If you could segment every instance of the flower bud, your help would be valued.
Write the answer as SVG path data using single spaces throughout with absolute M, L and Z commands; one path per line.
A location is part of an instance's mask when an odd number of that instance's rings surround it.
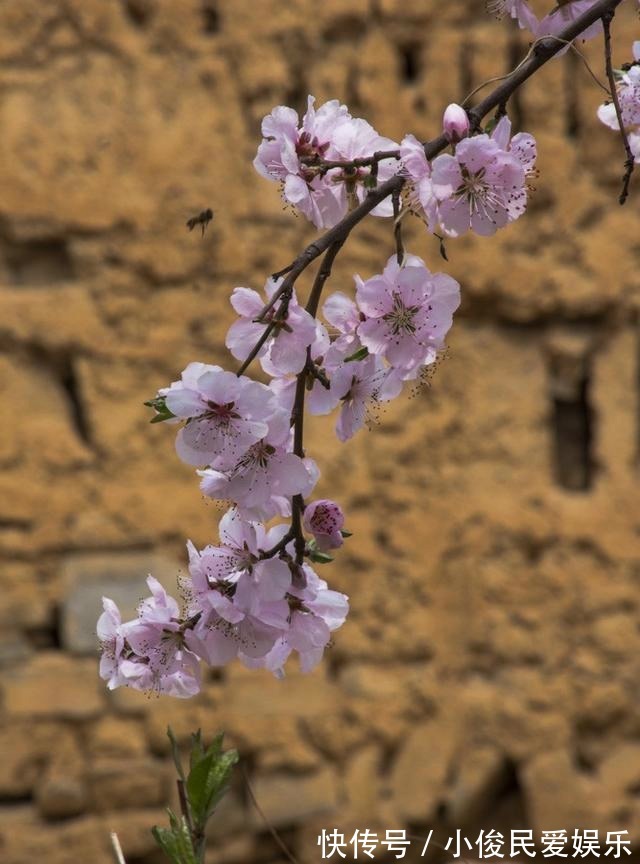
M 446 108 L 443 118 L 443 131 L 447 139 L 452 143 L 456 143 L 468 135 L 470 128 L 470 124 L 468 116 L 465 110 L 459 104 L 453 103 Z
M 338 504 L 331 500 L 325 499 L 318 499 L 308 505 L 305 509 L 303 517 L 303 523 L 305 530 L 309 531 L 315 538 L 318 550 L 323 551 L 330 549 L 337 548 L 343 544 L 343 537 L 341 530 L 344 524 L 344 513 Z

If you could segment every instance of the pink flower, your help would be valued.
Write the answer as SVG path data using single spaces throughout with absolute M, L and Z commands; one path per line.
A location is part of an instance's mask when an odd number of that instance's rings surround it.
M 233 467 L 247 450 L 269 432 L 268 422 L 278 407 L 269 388 L 244 376 L 239 377 L 216 366 L 192 363 L 183 371 L 181 380 L 158 392 L 165 397 L 167 407 L 176 417 L 188 420 L 177 436 L 176 449 L 181 459 L 191 465 L 212 465 L 223 470 Z
M 443 131 L 448 141 L 455 144 L 463 138 L 468 136 L 470 129 L 470 122 L 466 111 L 459 104 L 451 103 L 445 110 L 443 117 Z
M 138 610 L 139 618 L 124 625 L 127 645 L 130 650 L 120 664 L 119 673 L 120 683 L 141 690 L 151 690 L 185 698 L 198 692 L 200 685 L 200 670 L 197 658 L 186 648 L 179 607 L 154 577 L 148 576 L 147 583 L 152 595 L 141 603 Z
M 318 665 L 330 640 L 330 634 L 344 623 L 349 609 L 347 595 L 329 589 L 326 582 L 318 578 L 315 572 L 307 565 L 302 565 L 307 585 L 302 589 L 292 588 L 289 595 L 290 617 L 288 629 L 279 639 L 261 664 L 279 677 L 284 675 L 284 665 L 293 650 L 299 653 L 301 672 L 309 672 Z
M 342 209 L 330 180 L 303 162 L 302 158 L 332 158 L 328 154 L 333 136 L 338 127 L 351 119 L 347 107 L 334 100 L 327 102 L 315 111 L 315 98 L 309 95 L 307 110 L 300 126 L 297 112 L 285 106 L 278 106 L 262 120 L 263 139 L 253 163 L 257 171 L 265 178 L 282 182 L 284 198 L 299 210 L 318 228 L 330 227 L 341 219 Z
M 369 157 L 377 150 L 396 148 L 394 142 L 382 137 L 364 120 L 352 118 L 346 107 L 335 100 L 325 103 L 316 112 L 313 97 L 309 95 L 307 110 L 300 126 L 297 112 L 280 105 L 263 119 L 262 129 L 263 139 L 254 162 L 255 169 L 267 179 L 281 181 L 284 198 L 306 216 L 317 228 L 331 228 L 346 214 L 349 204 L 349 189 L 361 201 L 365 194 L 363 182 L 371 174 L 368 166 L 346 174 L 341 167 L 324 171 L 313 163 L 318 160 L 347 161 L 361 157 Z M 394 159 L 379 162 L 378 176 L 380 180 L 387 179 L 394 171 Z M 392 211 L 388 202 L 384 202 L 372 211 L 374 215 L 390 215 Z
M 404 173 L 409 177 L 408 190 L 408 203 L 411 210 L 423 218 L 429 230 L 433 232 L 437 225 L 437 199 L 434 192 L 431 174 L 431 167 L 426 157 L 423 145 L 412 135 L 408 133 L 400 143 L 400 155 Z
M 201 675 L 200 665 L 197 657 L 190 651 L 176 650 L 172 657 L 171 666 L 159 672 L 151 668 L 144 658 L 138 658 L 134 656 L 123 661 L 121 665 L 121 683 L 131 688 L 145 692 L 154 692 L 181 698 L 190 698 L 200 691 Z
M 640 162 L 640 64 L 640 41 L 635 41 L 632 47 L 635 64 L 630 65 L 628 69 L 619 73 L 616 88 L 622 116 L 623 125 L 635 162 Z M 598 118 L 611 129 L 619 130 L 619 124 L 614 104 L 610 101 L 599 106 L 597 113 Z
M 354 118 L 336 128 L 332 140 L 331 154 L 330 158 L 346 161 L 372 156 L 375 152 L 397 149 L 398 145 L 392 140 L 379 135 L 373 127 L 364 119 Z M 367 194 L 363 181 L 370 176 L 370 168 L 366 167 L 347 172 L 340 169 L 334 169 L 326 175 L 334 185 L 341 205 L 341 218 L 346 214 L 349 206 L 348 189 L 353 188 L 357 201 L 362 202 Z M 391 158 L 378 161 L 378 182 L 382 183 L 395 174 L 397 167 L 395 159 Z M 385 199 L 370 212 L 375 216 L 393 216 L 393 205 L 391 200 Z
M 621 110 L 624 128 L 628 130 L 640 125 L 640 65 L 631 65 L 628 70 L 619 73 L 616 89 Z M 599 119 L 611 129 L 618 130 L 619 125 L 613 101 L 609 101 L 598 108 L 597 114 Z M 636 63 L 640 62 L 640 40 L 633 43 L 633 55 Z
M 536 38 L 558 35 L 562 30 L 589 10 L 597 0 L 573 0 L 571 2 L 556 6 L 552 11 L 541 20 L 535 32 Z M 579 35 L 580 40 L 587 40 L 598 36 L 602 31 L 602 24 L 599 19 Z M 558 53 L 563 54 L 569 49 L 568 45 Z
M 217 547 L 210 546 L 199 552 L 189 543 L 190 577 L 182 584 L 189 597 L 189 614 L 199 616 L 194 627 L 185 633 L 186 642 L 193 652 L 214 666 L 225 665 L 241 651 L 251 656 L 262 657 L 273 647 L 282 627 L 286 625 L 288 606 L 284 598 L 291 581 L 291 574 L 285 562 L 278 558 L 260 560 L 258 544 L 261 540 L 267 549 L 276 544 L 286 530 L 285 526 L 279 526 L 271 534 L 265 533 L 262 526 L 244 522 L 235 511 L 229 511 L 220 523 L 221 540 L 230 544 Z
M 460 302 L 459 283 L 445 274 L 432 274 L 421 259 L 408 255 L 402 267 L 394 254 L 389 259 L 383 273 L 357 285 L 356 300 L 366 319 L 358 326 L 358 334 L 363 344 L 371 354 L 384 356 L 390 364 L 408 375 L 416 368 L 433 362 L 452 323 L 453 315 Z
M 511 138 L 511 121 L 507 115 L 502 115 L 490 136 L 504 152 L 509 153 L 519 161 L 523 168 L 527 177 L 535 174 L 535 164 L 537 157 L 537 145 L 534 136 L 528 133 L 518 133 Z
M 239 287 L 234 289 L 231 299 L 232 305 L 241 318 L 232 325 L 227 333 L 226 344 L 235 358 L 241 361 L 245 359 L 263 334 L 268 323 L 275 321 L 274 329 L 258 355 L 264 369 L 269 374 L 275 376 L 300 373 L 306 363 L 307 349 L 316 339 L 316 323 L 313 317 L 298 304 L 295 294 L 291 297 L 285 319 L 281 320 L 277 319 L 278 302 L 267 314 L 263 323 L 254 320 L 263 309 L 265 302 L 254 289 Z M 282 280 L 275 281 L 269 278 L 265 286 L 266 298 L 270 299 Z
M 534 14 L 526 0 L 487 0 L 487 10 L 492 14 L 499 18 L 508 15 L 518 21 L 520 28 L 529 30 L 535 35 L 538 27 L 538 19 Z
M 435 159 L 432 166 L 432 175 L 435 193 L 439 200 L 439 217 L 443 231 L 450 236 L 460 236 L 470 229 L 483 236 L 493 235 L 497 229 L 518 218 L 526 207 L 525 171 L 520 162 L 512 153 L 506 152 L 489 135 L 483 134 L 462 141 L 456 146 L 455 157 L 444 153 Z
M 97 632 L 101 653 L 99 671 L 100 677 L 107 682 L 108 689 L 114 689 L 122 683 L 120 679 L 119 668 L 125 645 L 125 631 L 122 624 L 120 611 L 117 606 L 111 599 L 103 597 L 102 601 L 104 610 L 97 621 Z
M 323 551 L 340 547 L 344 541 L 341 531 L 344 525 L 344 513 L 338 504 L 328 499 L 319 499 L 312 502 L 305 508 L 303 516 L 303 525 L 306 530 L 313 534 L 318 550 Z
M 380 391 L 385 375 L 384 363 L 380 357 L 369 356 L 361 361 L 345 362 L 336 368 L 331 377 L 331 387 L 342 403 L 336 426 L 336 433 L 339 440 L 343 442 L 351 438 L 373 414 L 380 400 Z
M 277 515 L 287 515 L 289 511 L 287 499 L 299 494 L 305 496 L 311 493 L 320 473 L 312 459 L 304 459 L 288 451 L 285 447 L 272 445 L 266 438 L 251 447 L 233 468 L 225 472 L 212 469 L 206 469 L 198 472 L 202 478 L 200 487 L 204 494 L 215 499 L 232 501 L 237 507 L 242 518 L 254 521 L 272 518 Z

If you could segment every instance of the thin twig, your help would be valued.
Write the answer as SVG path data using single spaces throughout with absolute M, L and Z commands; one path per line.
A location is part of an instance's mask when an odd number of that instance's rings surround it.
M 238 377 L 242 375 L 257 356 L 271 334 L 275 326 L 275 320 L 272 320 L 265 324 L 265 328 L 260 337 L 239 368 L 236 373 Z
M 261 552 L 259 558 L 262 560 L 271 558 L 278 554 L 285 549 L 288 544 L 295 537 L 290 529 L 281 540 L 271 548 Z
M 111 844 L 115 859 L 117 864 L 126 864 L 126 862 L 120 843 L 118 836 L 116 832 L 110 832 L 110 836 Z
M 290 264 L 281 270 L 271 274 L 271 278 L 275 281 L 284 276 L 292 269 L 293 265 L 294 264 Z
M 402 235 L 402 221 L 400 197 L 401 190 L 398 190 L 393 193 L 392 197 L 394 221 L 394 236 L 396 248 L 396 255 L 398 266 L 402 266 L 405 257 L 405 253 Z
M 556 35 L 549 35 L 536 40 L 531 44 L 527 53 L 521 62 L 511 71 L 503 75 L 490 77 L 469 92 L 460 104 L 464 108 L 476 93 L 483 89 L 490 84 L 506 80 L 519 70 L 521 66 L 527 62 L 539 44 L 544 40 L 555 40 L 562 46 L 567 45 L 577 54 L 582 61 L 592 79 L 602 90 L 608 94 L 610 90 L 599 79 L 589 64 L 586 58 L 578 48 L 573 41 L 569 41 Z
M 259 815 L 265 824 L 271 835 L 283 853 L 292 864 L 299 864 L 299 862 L 288 848 L 278 833 L 265 814 L 258 802 L 251 785 L 245 767 L 242 766 L 243 775 L 250 798 Z
M 291 418 L 294 434 L 293 451 L 295 455 L 304 458 L 303 430 L 304 426 L 304 409 L 307 377 L 313 365 L 310 348 L 308 348 L 305 366 L 298 375 Z M 330 276 L 335 259 L 346 240 L 346 236 L 336 240 L 329 246 L 316 275 L 305 310 L 315 318 L 323 288 Z M 292 499 L 291 531 L 294 541 L 296 557 L 296 563 L 299 567 L 303 562 L 306 545 L 302 525 L 302 516 L 304 509 L 304 501 L 301 495 L 295 495 Z
M 324 285 L 330 276 L 335 259 L 346 240 L 346 237 L 336 241 L 329 247 L 316 276 L 306 307 L 306 311 L 315 318 L 316 316 L 320 298 Z
M 319 173 L 324 173 L 332 169 L 356 169 L 360 167 L 366 167 L 377 166 L 380 161 L 387 159 L 399 159 L 399 151 L 396 149 L 384 151 L 377 151 L 368 157 L 360 157 L 350 160 L 326 160 L 318 156 L 302 157 L 299 161 L 308 167 L 319 169 Z
M 619 199 L 619 204 L 624 205 L 628 195 L 631 176 L 635 167 L 634 158 L 624 126 L 623 117 L 618 95 L 612 61 L 610 25 L 615 13 L 613 9 L 605 12 L 602 17 L 604 32 L 605 64 L 606 72 L 610 87 L 611 96 L 614 106 L 626 157 L 625 164 L 625 171 L 622 181 L 622 189 Z

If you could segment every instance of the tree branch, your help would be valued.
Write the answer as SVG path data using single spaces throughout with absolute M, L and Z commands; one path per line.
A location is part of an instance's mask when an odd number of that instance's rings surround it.
M 628 196 L 630 182 L 634 167 L 634 158 L 624 126 L 623 117 L 618 95 L 612 62 L 611 43 L 610 25 L 615 13 L 613 9 L 606 12 L 602 18 L 604 33 L 605 65 L 611 96 L 614 106 L 626 157 L 625 164 L 625 171 L 622 182 L 622 190 L 618 201 L 623 206 Z
M 554 36 L 544 38 L 538 41 L 523 62 L 474 108 L 468 112 L 472 126 L 477 126 L 488 113 L 507 101 L 516 90 L 569 43 L 576 38 L 593 23 L 608 13 L 613 13 L 623 0 L 599 0 L 590 9 Z M 262 316 L 268 312 L 283 294 L 290 291 L 301 273 L 337 240 L 345 241 L 353 229 L 360 222 L 380 203 L 395 192 L 401 189 L 405 181 L 401 174 L 397 174 L 374 190 L 370 190 L 364 201 L 332 228 L 314 241 L 284 269 L 279 272 L 287 274 L 283 282 L 262 311 Z M 449 143 L 444 134 L 424 144 L 425 153 L 428 159 L 432 159 L 446 148 Z
M 274 274 L 274 278 L 284 277 L 282 282 L 255 320 L 263 320 L 279 301 L 277 318 L 286 316 L 286 310 L 296 281 L 315 259 L 327 252 L 318 271 L 305 309 L 315 317 L 324 285 L 330 276 L 334 260 L 351 232 L 377 205 L 391 195 L 394 202 L 396 251 L 399 262 L 403 256 L 400 228 L 400 194 L 406 178 L 399 172 L 376 188 L 369 190 L 363 202 L 350 211 L 339 223 L 309 245 L 286 267 Z M 483 118 L 493 110 L 505 105 L 512 94 L 565 46 L 599 19 L 610 22 L 615 10 L 622 0 L 599 0 L 590 9 L 555 36 L 546 37 L 537 41 L 518 65 L 489 95 L 467 112 L 472 128 L 479 128 Z M 303 439 L 305 394 L 309 371 L 314 363 L 308 348 L 306 365 L 297 377 L 291 422 L 294 432 L 294 454 L 304 459 Z M 266 558 L 282 549 L 290 540 L 294 540 L 297 565 L 304 563 L 305 542 L 302 524 L 304 502 L 301 494 L 292 497 L 291 529 L 281 543 L 266 553 Z M 399 158 L 399 150 L 374 153 L 372 157 L 347 163 L 347 168 L 370 164 L 373 177 L 380 158 Z M 265 330 L 241 367 L 238 374 L 242 373 L 256 356 L 272 332 L 275 323 L 271 320 L 265 323 Z M 443 134 L 423 145 L 426 157 L 431 160 L 450 144 Z M 318 168 L 345 167 L 343 163 L 317 161 Z M 605 43 L 609 39 L 608 23 L 605 23 Z

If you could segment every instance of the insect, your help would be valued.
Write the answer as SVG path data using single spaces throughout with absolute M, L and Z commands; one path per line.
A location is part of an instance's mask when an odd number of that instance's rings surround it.
M 186 225 L 191 232 L 197 225 L 201 225 L 202 231 L 202 236 L 204 236 L 205 230 L 208 224 L 213 218 L 213 211 L 209 208 L 192 217 L 187 220 Z

